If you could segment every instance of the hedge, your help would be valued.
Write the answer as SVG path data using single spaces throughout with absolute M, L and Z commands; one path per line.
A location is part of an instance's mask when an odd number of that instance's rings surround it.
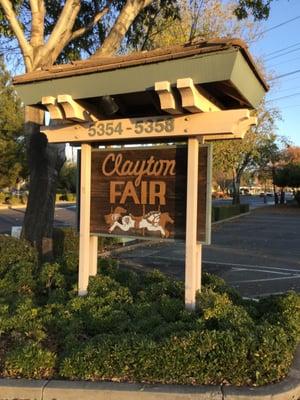
M 184 306 L 184 286 L 182 282 L 168 277 L 158 271 L 139 273 L 119 268 L 112 260 L 101 260 L 97 276 L 90 278 L 88 293 L 85 297 L 78 297 L 74 283 L 78 274 L 73 268 L 67 268 L 64 251 L 68 252 L 68 244 L 64 243 L 64 250 L 58 251 L 56 261 L 37 268 L 35 252 L 26 242 L 11 238 L 0 236 L 0 269 L 0 376 L 40 379 L 59 378 L 86 380 L 102 380 L 191 384 L 219 384 L 225 382 L 236 385 L 261 385 L 279 380 L 287 374 L 297 344 L 300 338 L 300 295 L 293 292 L 267 298 L 259 301 L 243 300 L 236 291 L 228 287 L 223 280 L 208 274 L 203 275 L 203 291 L 197 295 L 197 310 L 189 313 Z
M 227 219 L 240 214 L 249 212 L 249 204 L 240 204 L 238 205 L 233 205 L 213 206 L 212 209 L 212 221 L 214 222 L 222 220 Z

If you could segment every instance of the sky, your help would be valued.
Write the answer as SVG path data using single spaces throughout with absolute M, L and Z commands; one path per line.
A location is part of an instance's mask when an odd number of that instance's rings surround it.
M 272 82 L 272 86 L 266 98 L 267 104 L 278 109 L 281 114 L 282 120 L 277 122 L 277 133 L 290 139 L 294 145 L 300 146 L 300 0 L 273 0 L 269 19 L 262 23 L 265 32 L 262 38 L 251 44 L 249 48 L 252 55 L 263 59 L 265 64 L 267 73 L 271 73 L 275 79 Z M 287 76 L 280 76 L 287 74 Z

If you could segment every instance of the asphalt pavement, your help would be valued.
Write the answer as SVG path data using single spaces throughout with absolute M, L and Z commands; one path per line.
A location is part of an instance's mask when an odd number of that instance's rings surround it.
M 255 298 L 266 295 L 280 293 L 290 290 L 300 291 L 300 208 L 289 208 L 285 206 L 274 206 L 270 202 L 268 207 L 260 207 L 264 204 L 257 199 L 253 198 L 250 213 L 233 220 L 224 222 L 213 226 L 212 235 L 212 245 L 203 247 L 203 270 L 217 274 L 234 287 L 245 297 Z M 184 279 L 184 260 L 185 248 L 183 242 L 152 242 L 115 255 L 122 265 L 135 269 L 149 270 L 157 268 L 170 275 L 180 279 Z M 10 233 L 12 225 L 22 225 L 25 209 L 18 209 L 0 210 L 0 233 Z M 55 214 L 55 226 L 74 226 L 76 218 L 76 206 L 68 204 L 57 206 Z
M 0 209 L 0 234 L 10 234 L 12 226 L 21 226 L 23 222 L 25 211 L 25 207 L 17 206 L 18 207 L 6 208 Z M 66 204 L 62 203 L 57 205 L 55 211 L 55 215 L 54 224 L 56 227 L 60 227 L 75 226 L 76 222 L 76 206 L 72 204 Z
M 230 285 L 238 290 L 243 297 L 255 298 L 272 294 L 277 294 L 292 290 L 300 292 L 300 208 L 288 208 L 284 206 L 255 208 L 248 214 L 233 220 L 224 222 L 213 226 L 212 237 L 212 245 L 203 247 L 203 271 L 213 273 L 223 278 Z M 184 279 L 184 264 L 185 250 L 184 243 L 176 242 L 165 243 L 161 242 L 142 246 L 127 252 L 123 252 L 115 255 L 121 264 L 134 269 L 150 270 L 156 268 L 176 278 Z

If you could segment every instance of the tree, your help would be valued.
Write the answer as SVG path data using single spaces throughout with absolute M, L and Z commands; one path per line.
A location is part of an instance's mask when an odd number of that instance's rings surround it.
M 149 5 L 167 10 L 173 5 L 171 0 L 104 0 L 92 1 L 68 0 L 64 1 L 36 0 L 20 1 L 0 0 L 0 30 L 2 47 L 8 45 L 7 38 L 14 47 L 16 39 L 27 73 L 53 64 L 59 61 L 68 61 L 86 54 L 97 56 L 105 56 L 113 54 L 118 50 L 130 26 L 138 15 Z M 65 159 L 64 145 L 48 145 L 46 140 L 39 134 L 39 127 L 43 122 L 44 115 L 42 111 L 27 107 L 25 111 L 26 122 L 25 126 L 30 174 L 30 189 L 23 227 L 22 235 L 34 244 L 43 258 L 51 257 L 52 251 L 52 235 L 57 178 Z
M 299 188 L 300 188 L 300 164 L 299 162 L 297 163 L 290 163 L 278 169 L 275 174 L 274 179 L 274 183 L 281 188 L 281 192 L 284 193 L 284 188 L 286 187 L 290 187 L 294 189 Z M 300 207 L 300 192 L 299 190 L 296 192 L 294 191 L 296 201 L 298 202 L 298 203 Z
M 149 34 L 149 30 L 157 26 L 158 15 L 161 19 L 175 18 L 177 2 L 170 0 L 59 0 L 55 1 L 47 0 L 0 0 L 0 32 L 2 49 L 9 49 L 14 53 L 18 48 L 27 72 L 33 71 L 52 65 L 56 62 L 64 62 L 84 56 L 106 56 L 116 53 L 121 47 L 127 33 L 127 39 L 136 43 L 145 41 L 142 37 Z M 30 193 L 23 226 L 23 236 L 35 244 L 41 254 L 51 254 L 55 192 L 58 174 L 65 160 L 63 145 L 47 145 L 46 141 L 39 135 L 39 125 L 43 123 L 43 112 L 29 107 L 26 110 L 26 131 L 30 173 Z M 240 10 L 258 10 L 262 9 L 263 0 L 251 1 L 239 0 Z M 258 18 L 264 17 L 263 13 L 257 13 Z M 245 14 L 240 11 L 239 16 L 244 18 Z M 129 29 L 134 23 L 134 28 Z
M 0 188 L 14 186 L 19 178 L 21 178 L 24 172 L 24 153 L 23 138 L 20 134 L 23 128 L 23 114 L 20 100 L 18 99 L 11 83 L 11 77 L 6 69 L 2 57 L 0 60 L 0 151 L 1 155 L 0 162 Z
M 254 15 L 255 19 L 261 20 L 262 19 L 266 19 L 269 17 L 270 9 L 271 4 L 273 0 L 239 0 L 238 5 L 235 10 L 235 13 L 239 19 L 244 19 L 248 17 L 249 13 L 251 13 Z
M 259 25 L 254 22 L 253 18 L 248 17 L 246 20 L 240 21 L 235 14 L 235 10 L 237 5 L 236 1 L 229 1 L 225 3 L 221 0 L 178 0 L 178 14 L 168 16 L 159 14 L 155 15 L 156 24 L 150 23 L 144 28 L 145 32 L 144 35 L 139 37 L 140 40 L 131 42 L 131 46 L 136 50 L 147 50 L 163 46 L 171 46 L 177 44 L 182 44 L 193 41 L 195 38 L 200 39 L 207 40 L 218 37 L 241 37 L 247 41 L 252 40 L 259 34 Z
M 253 170 L 264 163 L 266 163 L 267 158 L 265 154 L 266 146 L 273 146 L 276 140 L 276 136 L 273 132 L 274 128 L 275 120 L 277 116 L 277 112 L 273 110 L 266 110 L 263 105 L 257 112 L 258 123 L 255 127 L 250 129 L 246 134 L 244 140 L 228 141 L 221 141 L 214 144 L 214 171 L 221 171 L 231 174 L 233 194 L 233 204 L 240 204 L 240 186 L 243 175 L 247 170 Z
M 69 163 L 65 163 L 60 172 L 59 178 L 58 181 L 58 187 L 59 191 L 72 193 L 76 193 L 77 168 L 76 164 L 68 162 Z

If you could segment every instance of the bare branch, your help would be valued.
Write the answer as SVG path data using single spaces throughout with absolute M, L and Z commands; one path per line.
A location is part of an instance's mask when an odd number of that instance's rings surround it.
M 30 7 L 32 16 L 31 29 L 31 37 L 30 42 L 33 48 L 37 48 L 42 45 L 43 45 L 44 41 L 44 29 L 45 9 L 45 5 L 44 0 L 30 0 Z
M 94 27 L 100 20 L 104 15 L 106 15 L 109 10 L 109 6 L 105 6 L 100 12 L 96 14 L 91 22 L 85 27 L 77 30 L 73 32 L 70 38 L 69 42 L 81 36 L 82 36 L 94 28 Z
M 154 0 L 127 0 L 120 13 L 115 23 L 110 32 L 104 41 L 100 49 L 96 51 L 95 56 L 111 55 L 116 53 L 126 33 L 136 17 L 142 10 L 150 4 Z
M 0 4 L 3 10 L 12 30 L 16 36 L 20 46 L 20 48 L 24 58 L 26 69 L 27 71 L 31 71 L 33 67 L 33 53 L 32 48 L 26 38 L 23 30 L 17 18 L 12 6 L 11 2 L 8 0 L 0 0 Z

